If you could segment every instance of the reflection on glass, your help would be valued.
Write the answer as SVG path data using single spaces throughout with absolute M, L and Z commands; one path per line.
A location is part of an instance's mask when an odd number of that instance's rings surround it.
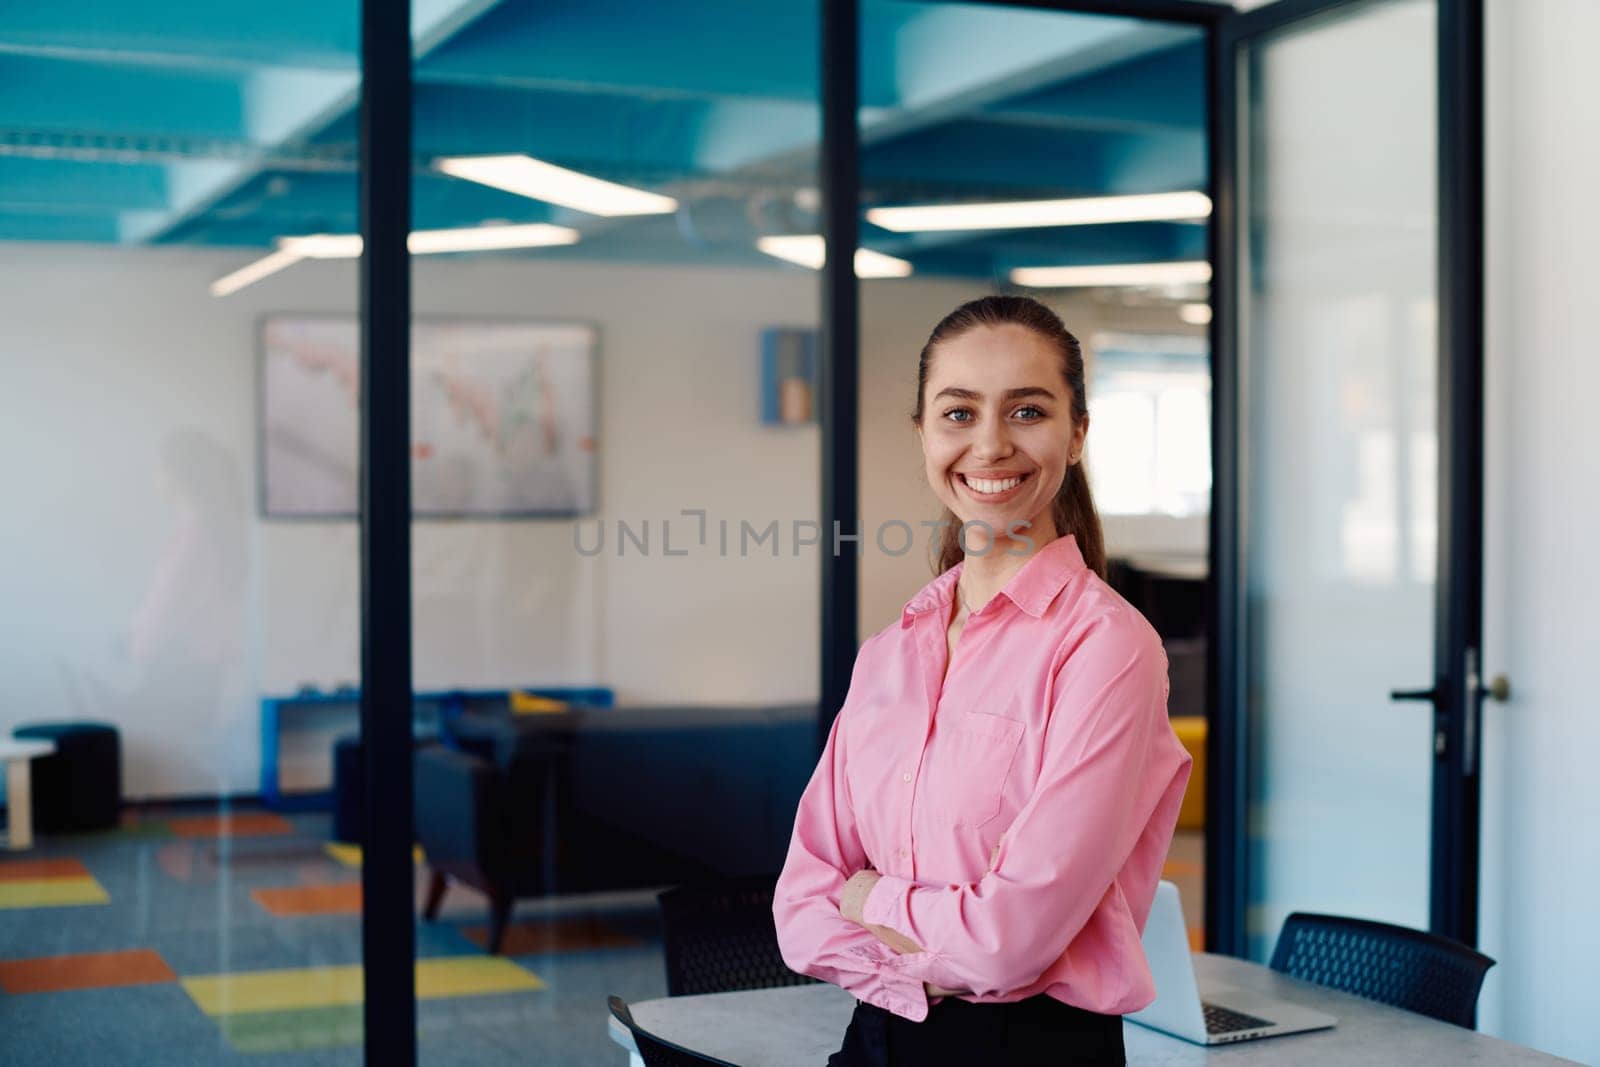
M 1375 3 L 1288 30 L 1251 48 L 1248 63 L 1247 177 L 1250 261 L 1242 278 L 1246 415 L 1248 666 L 1252 751 L 1250 949 L 1264 960 L 1288 911 L 1301 910 L 1357 915 L 1426 928 L 1432 723 L 1421 706 L 1390 704 L 1387 692 L 1431 675 L 1434 509 L 1436 490 L 1434 287 L 1435 229 L 1434 4 L 1429 0 Z M 1357 62 L 1369 75 L 1353 82 L 1336 74 Z
M 49 732 L 57 751 L 31 765 L 32 848 L 0 850 L 0 982 L 5 1000 L 3 1061 L 255 1063 L 264 1052 L 354 1063 L 361 1061 L 358 852 L 333 849 L 334 742 L 356 730 L 359 659 L 356 537 L 352 521 L 288 524 L 262 514 L 258 320 L 284 309 L 355 316 L 354 265 L 292 256 L 240 279 L 239 270 L 279 252 L 279 238 L 356 229 L 357 4 L 264 7 L 124 5 L 9 6 L 0 16 L 7 85 L 0 104 L 0 476 L 8 487 L 0 562 L 0 668 L 10 696 L 0 715 L 0 740 L 30 726 Z M 93 1017 L 104 1026 L 60 1026 L 60 1019 Z M 6 817 L 15 836 L 22 815 L 14 803 Z
M 819 265 L 817 2 L 753 4 L 510 1 L 416 38 L 414 235 L 537 226 L 560 228 L 565 242 L 420 256 L 413 261 L 416 335 L 449 330 L 427 372 L 413 353 L 413 480 L 442 503 L 416 517 L 414 640 L 418 689 L 440 694 L 439 746 L 418 752 L 419 959 L 481 968 L 472 988 L 421 994 L 421 1062 L 601 1063 L 626 1057 L 605 1032 L 607 995 L 638 1003 L 668 993 L 658 889 L 687 881 L 777 872 L 795 803 L 815 761 L 819 537 L 815 516 L 820 450 L 814 403 Z M 494 514 L 475 503 L 523 491 L 546 506 Z M 902 262 L 863 248 L 861 275 L 902 273 Z M 481 339 L 508 339 L 503 353 Z

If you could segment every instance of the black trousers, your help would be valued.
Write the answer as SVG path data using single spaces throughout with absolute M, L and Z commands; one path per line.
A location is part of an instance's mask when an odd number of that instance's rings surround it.
M 1122 1016 L 1093 1013 L 1041 994 L 1018 1002 L 977 1004 L 949 996 L 931 1007 L 927 1019 L 918 1024 L 870 1004 L 859 1001 L 841 1047 L 828 1061 L 828 1067 L 976 1067 L 990 1063 L 1019 1067 L 1044 1064 L 1053 1067 L 1122 1067 L 1126 1062 Z

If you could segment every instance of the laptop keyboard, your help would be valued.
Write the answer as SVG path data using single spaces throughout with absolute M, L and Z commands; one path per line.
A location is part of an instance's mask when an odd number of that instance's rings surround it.
M 1271 1021 L 1208 1003 L 1202 1003 L 1207 1034 L 1222 1034 L 1251 1029 L 1258 1029 L 1274 1025 Z

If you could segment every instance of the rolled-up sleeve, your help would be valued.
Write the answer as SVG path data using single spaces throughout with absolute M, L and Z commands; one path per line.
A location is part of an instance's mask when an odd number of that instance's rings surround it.
M 1163 856 L 1141 858 L 1160 867 L 1193 762 L 1174 736 L 1167 715 L 1167 661 L 1158 637 L 1145 626 L 1093 630 L 1055 672 L 1050 716 L 1036 789 L 1004 835 L 992 869 L 979 882 L 923 886 L 901 878 L 882 877 L 866 900 L 864 920 L 902 932 L 927 951 L 906 957 L 902 971 L 940 986 L 985 995 L 1003 994 L 1032 985 L 1063 954 L 1113 888 L 1115 880 L 1143 840 L 1150 851 L 1159 846 Z
M 917 1022 L 926 1018 L 928 1007 L 922 979 L 908 973 L 908 967 L 920 954 L 898 955 L 864 927 L 846 919 L 838 912 L 843 886 L 851 875 L 869 866 L 857 830 L 844 773 L 845 750 L 841 731 L 844 713 L 836 717 L 818 765 L 800 801 L 791 843 L 775 892 L 773 910 L 780 949 L 785 963 L 793 970 L 842 987 L 860 999 Z

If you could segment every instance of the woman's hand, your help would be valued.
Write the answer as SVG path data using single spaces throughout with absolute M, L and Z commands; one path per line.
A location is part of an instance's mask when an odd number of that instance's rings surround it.
M 872 889 L 881 877 L 875 870 L 865 869 L 854 874 L 845 884 L 841 893 L 839 909 L 841 916 L 852 922 L 864 925 L 863 916 L 865 902 Z
M 889 927 L 879 925 L 868 924 L 864 927 L 880 941 L 901 955 L 922 953 L 924 949 L 910 938 Z
M 923 948 L 908 937 L 892 928 L 865 923 L 863 916 L 865 900 L 881 877 L 875 870 L 866 869 L 855 873 L 845 884 L 842 891 L 839 909 L 841 916 L 850 921 L 861 925 L 886 945 L 900 954 L 914 954 L 924 952 Z M 952 990 L 924 982 L 926 996 L 939 997 L 955 995 L 967 992 L 963 990 Z

